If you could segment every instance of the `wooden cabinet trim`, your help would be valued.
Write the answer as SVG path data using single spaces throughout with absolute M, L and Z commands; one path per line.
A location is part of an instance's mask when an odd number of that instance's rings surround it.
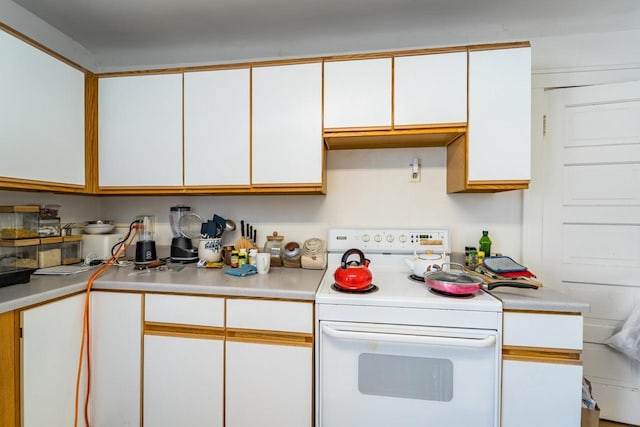
M 84 73 L 88 73 L 89 71 L 83 67 L 61 55 L 49 48 L 31 38 L 1 22 L 0 23 L 0 29 L 13 36 L 34 47 L 64 63 Z
M 33 180 L 17 178 L 4 177 L 0 177 L 0 187 L 5 189 L 28 190 L 51 191 L 55 192 L 76 193 L 86 193 L 85 186 L 73 184 L 65 184 L 54 182 Z
M 581 351 L 570 349 L 546 348 L 518 346 L 503 346 L 502 351 L 503 360 L 508 360 L 528 362 L 535 362 L 557 364 L 582 365 L 581 359 Z
M 230 341 L 261 344 L 282 345 L 305 347 L 313 347 L 313 335 L 304 333 L 288 332 L 260 330 L 244 329 L 231 328 L 226 330 L 226 339 Z
M 16 427 L 20 425 L 20 414 L 18 408 L 20 408 L 20 365 L 19 342 L 19 318 L 16 312 L 11 311 L 0 314 L 0 425 L 11 427 Z
M 152 335 L 174 337 L 194 338 L 213 339 L 223 340 L 225 337 L 225 327 L 213 327 L 197 325 L 190 325 L 144 321 L 143 335 Z
M 556 311 L 525 310 L 523 309 L 504 309 L 503 312 L 506 313 L 511 313 L 534 314 L 538 314 L 557 315 L 580 316 L 583 314 L 579 312 Z

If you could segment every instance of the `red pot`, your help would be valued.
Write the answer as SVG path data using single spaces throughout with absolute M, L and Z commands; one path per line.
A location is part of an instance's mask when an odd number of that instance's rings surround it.
M 363 252 L 357 249 L 350 249 L 343 254 L 341 262 L 341 266 L 337 268 L 334 274 L 334 279 L 337 286 L 343 289 L 355 291 L 367 289 L 372 284 L 372 274 L 368 267 L 370 260 L 365 258 Z M 352 261 L 348 262 L 348 258 L 353 254 L 358 255 L 359 259 L 358 261 Z

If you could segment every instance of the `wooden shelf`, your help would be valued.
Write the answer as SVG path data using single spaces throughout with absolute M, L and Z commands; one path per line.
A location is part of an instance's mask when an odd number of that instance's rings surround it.
M 466 133 L 466 125 L 454 126 L 411 129 L 377 130 L 325 130 L 323 135 L 328 150 L 353 149 L 403 148 L 422 147 L 444 147 Z

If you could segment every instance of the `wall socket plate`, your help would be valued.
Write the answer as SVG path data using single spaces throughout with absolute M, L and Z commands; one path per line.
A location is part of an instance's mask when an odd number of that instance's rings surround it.
M 421 178 L 421 166 L 420 162 L 418 158 L 414 158 L 411 164 L 410 165 L 410 183 L 416 183 L 420 182 Z

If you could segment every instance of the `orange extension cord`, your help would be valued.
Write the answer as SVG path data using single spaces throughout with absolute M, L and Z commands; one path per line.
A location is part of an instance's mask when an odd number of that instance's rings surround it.
M 89 311 L 90 294 L 93 283 L 99 276 L 108 270 L 116 263 L 118 258 L 130 247 L 138 232 L 137 223 L 134 227 L 134 232 L 132 236 L 127 235 L 125 239 L 120 244 L 112 257 L 101 265 L 90 277 L 87 282 L 85 297 L 83 321 L 83 326 L 79 356 L 75 393 L 75 402 L 74 427 L 78 427 L 78 418 L 80 386 L 84 352 L 85 348 L 85 337 L 86 339 L 87 363 L 87 386 L 84 405 L 84 415 L 86 427 L 90 427 L 89 415 L 88 411 L 89 407 L 89 400 L 91 381 L 90 344 Z

